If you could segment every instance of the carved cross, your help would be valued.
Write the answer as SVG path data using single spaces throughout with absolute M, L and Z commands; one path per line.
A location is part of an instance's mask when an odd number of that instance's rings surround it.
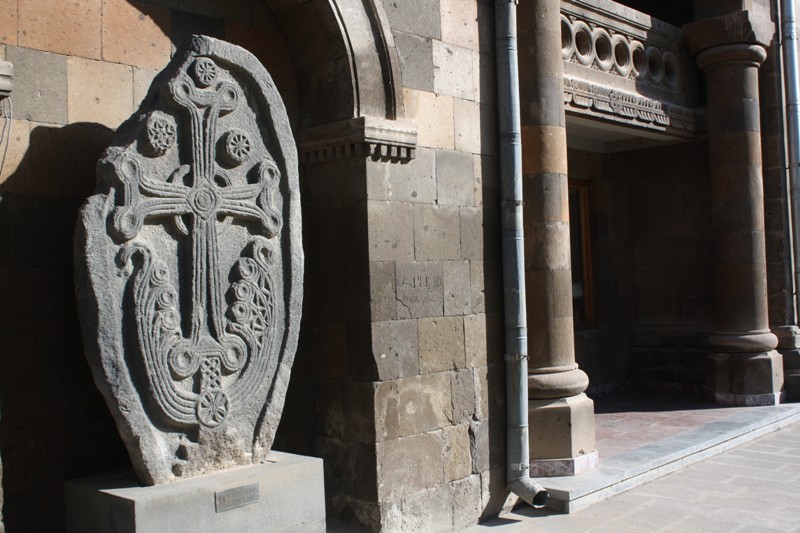
M 155 180 L 145 175 L 136 159 L 126 154 L 117 163 L 117 174 L 123 189 L 123 204 L 115 214 L 113 226 L 119 238 L 128 242 L 138 234 L 146 220 L 155 217 L 172 217 L 178 230 L 191 240 L 193 261 L 191 279 L 192 301 L 189 347 L 182 356 L 180 378 L 200 372 L 201 381 L 198 417 L 207 426 L 219 425 L 229 407 L 227 398 L 220 388 L 222 367 L 230 373 L 241 369 L 246 359 L 246 347 L 241 340 L 225 331 L 223 296 L 224 289 L 220 275 L 218 243 L 218 231 L 237 219 L 256 223 L 260 233 L 271 239 L 280 230 L 281 218 L 270 204 L 269 189 L 276 186 L 280 172 L 271 160 L 261 161 L 255 183 L 232 186 L 226 172 L 216 161 L 217 125 L 219 117 L 236 109 L 243 97 L 239 86 L 220 78 L 217 65 L 209 58 L 198 58 L 193 65 L 192 76 L 182 73 L 169 84 L 169 97 L 187 111 L 190 127 L 191 163 L 177 168 L 166 181 Z M 155 112 L 149 118 L 147 131 L 152 151 L 160 156 L 175 143 L 176 130 L 173 118 L 165 113 Z M 253 148 L 245 132 L 233 130 L 223 136 L 228 162 L 235 166 L 247 160 Z M 187 175 L 192 185 L 185 185 Z M 186 224 L 184 217 L 191 219 L 191 224 Z

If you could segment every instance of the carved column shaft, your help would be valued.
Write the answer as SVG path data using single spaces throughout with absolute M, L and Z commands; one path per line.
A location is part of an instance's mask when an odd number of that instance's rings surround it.
M 522 110 L 523 186 L 526 251 L 526 284 L 529 338 L 529 381 L 532 475 L 568 475 L 588 466 L 595 457 L 593 402 L 583 394 L 588 385 L 588 376 L 575 364 L 569 230 L 566 127 L 563 103 L 563 65 L 561 55 L 560 4 L 558 0 L 521 1 L 519 12 L 520 67 Z
M 715 310 L 715 331 L 708 342 L 711 353 L 708 360 L 707 392 L 717 403 L 743 405 L 774 404 L 779 401 L 783 380 L 781 357 L 774 349 L 779 342 L 769 328 L 760 121 L 758 72 L 767 55 L 763 43 L 770 42 L 771 22 L 749 12 L 738 12 L 693 23 L 684 28 L 689 46 L 697 55 L 697 63 L 707 77 L 712 220 L 714 239 Z

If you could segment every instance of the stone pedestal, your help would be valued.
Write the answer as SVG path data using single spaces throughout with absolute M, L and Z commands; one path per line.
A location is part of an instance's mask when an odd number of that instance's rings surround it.
M 563 66 L 561 54 L 560 4 L 559 0 L 539 0 L 520 3 L 518 27 L 530 29 L 519 34 L 519 56 L 522 134 L 523 197 L 524 201 L 526 302 L 528 317 L 529 374 L 528 378 L 531 472 L 537 475 L 572 475 L 597 463 L 585 459 L 595 451 L 593 402 L 583 394 L 588 386 L 588 376 L 575 364 L 570 247 L 566 128 L 563 101 Z
M 685 25 L 684 32 L 690 50 L 697 55 L 698 66 L 705 72 L 707 82 L 712 221 L 714 238 L 715 332 L 709 339 L 708 344 L 711 354 L 708 361 L 707 392 L 709 397 L 722 404 L 749 405 L 775 404 L 780 401 L 783 379 L 781 355 L 775 351 L 779 340 L 769 329 L 767 288 L 758 70 L 766 57 L 764 45 L 770 41 L 774 29 L 770 20 L 748 11 L 726 14 Z
M 325 532 L 326 526 L 322 460 L 272 451 L 266 463 L 156 486 L 141 486 L 130 471 L 107 474 L 66 482 L 67 531 L 71 533 L 200 533 L 281 531 L 286 532 Z
M 534 400 L 529 402 L 530 450 L 536 450 L 536 458 L 531 460 L 530 469 L 531 477 L 542 477 L 576 475 L 597 465 L 598 455 L 595 446 L 594 414 L 593 401 L 584 394 L 580 394 L 571 397 L 551 400 Z

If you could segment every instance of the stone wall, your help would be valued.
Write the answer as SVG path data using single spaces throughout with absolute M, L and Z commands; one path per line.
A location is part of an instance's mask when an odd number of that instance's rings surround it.
M 415 159 L 400 164 L 375 161 L 323 164 L 311 173 L 348 175 L 347 165 L 362 165 L 367 182 L 337 193 L 357 196 L 324 212 L 332 227 L 309 242 L 321 246 L 319 257 L 330 265 L 320 282 L 337 288 L 327 290 L 332 300 L 349 297 L 348 309 L 325 305 L 329 313 L 314 325 L 341 359 L 332 360 L 319 379 L 320 451 L 328 461 L 329 512 L 374 530 L 401 531 L 460 529 L 479 520 L 480 515 L 496 513 L 504 501 L 503 436 L 504 381 L 501 298 L 493 54 L 493 3 L 444 0 L 384 3 L 401 63 L 406 121 L 419 129 Z M 350 227 L 354 233 L 346 239 L 366 247 L 325 245 L 338 227 Z
M 174 1 L 81 0 L 77 2 L 28 0 L 24 2 L 4 2 L 0 26 L 0 54 L 14 64 L 13 113 L 8 148 L 0 174 L 0 297 L 5 304 L 0 312 L 0 388 L 3 416 L 0 425 L 0 452 L 4 466 L 5 521 L 10 531 L 56 531 L 63 528 L 63 480 L 129 465 L 127 455 L 103 400 L 94 385 L 83 352 L 75 308 L 72 278 L 72 235 L 78 206 L 94 189 L 95 163 L 111 139 L 111 132 L 136 109 L 155 73 L 167 63 L 175 46 L 194 32 L 222 37 L 252 50 L 269 68 L 292 113 L 296 115 L 297 89 L 286 44 L 264 2 L 244 0 L 223 3 L 208 1 Z

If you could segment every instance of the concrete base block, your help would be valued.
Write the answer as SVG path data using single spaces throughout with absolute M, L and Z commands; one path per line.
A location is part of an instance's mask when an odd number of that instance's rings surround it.
M 530 476 L 534 478 L 545 477 L 575 476 L 592 469 L 598 465 L 598 452 L 595 450 L 590 453 L 571 458 L 559 459 L 544 459 L 532 460 L 530 463 Z
M 582 393 L 572 397 L 549 400 L 529 400 L 529 427 L 530 461 L 575 459 L 595 452 L 594 402 Z
M 271 451 L 266 464 L 249 466 L 167 484 L 147 487 L 141 486 L 130 471 L 105 474 L 66 482 L 67 533 L 175 533 L 264 532 L 324 532 L 326 526 L 323 469 L 322 459 Z
M 781 354 L 772 350 L 767 352 L 753 353 L 711 353 L 707 358 L 707 396 L 715 402 L 726 405 L 776 405 L 782 401 L 784 380 L 783 362 Z

